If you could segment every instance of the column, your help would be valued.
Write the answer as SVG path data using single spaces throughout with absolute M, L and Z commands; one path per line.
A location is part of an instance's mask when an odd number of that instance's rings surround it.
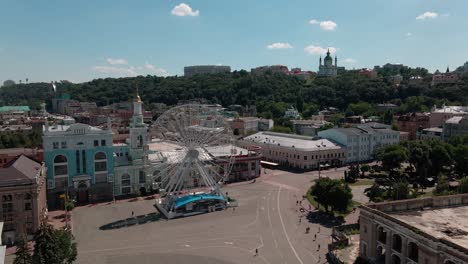
M 406 237 L 402 236 L 402 245 L 401 260 L 401 264 L 406 264 L 407 260 L 407 244 L 408 242 Z
M 389 230 L 387 230 L 386 242 L 385 262 L 387 264 L 391 264 L 391 260 L 392 246 L 392 240 L 393 232 Z

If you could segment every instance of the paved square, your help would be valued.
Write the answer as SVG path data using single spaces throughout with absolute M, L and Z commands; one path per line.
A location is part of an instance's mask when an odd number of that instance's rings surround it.
M 128 201 L 115 204 L 104 204 L 77 208 L 73 214 L 74 231 L 78 244 L 78 263 L 189 263 L 193 264 L 228 263 L 326 263 L 325 256 L 327 245 L 330 241 L 330 229 L 322 226 L 319 233 L 319 225 L 311 222 L 304 217 L 299 221 L 300 216 L 307 213 L 301 213 L 295 201 L 300 200 L 316 176 L 315 172 L 300 174 L 269 170 L 267 174 L 258 179 L 256 183 L 245 182 L 226 187 L 222 190 L 239 201 L 239 208 L 185 218 L 174 219 L 169 221 L 158 217 L 154 205 L 154 200 Z M 306 226 L 311 228 L 310 234 L 305 234 Z M 308 202 L 304 199 L 303 206 L 308 210 Z M 131 218 L 133 210 L 137 220 Z M 254 257 L 256 248 L 260 253 Z M 318 234 L 315 242 L 314 234 Z

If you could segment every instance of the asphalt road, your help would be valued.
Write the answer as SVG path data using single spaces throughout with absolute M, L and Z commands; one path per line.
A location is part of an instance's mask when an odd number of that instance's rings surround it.
M 325 256 L 327 245 L 330 241 L 330 229 L 304 217 L 299 221 L 300 216 L 308 213 L 301 213 L 296 203 L 311 185 L 311 180 L 318 177 L 316 172 L 297 174 L 281 171 L 268 170 L 256 183 L 240 183 L 222 188 L 239 201 L 238 208 L 190 217 L 170 220 L 142 217 L 157 212 L 153 205 L 154 201 L 148 200 L 133 202 L 122 202 L 115 204 L 104 204 L 77 208 L 73 214 L 73 228 L 78 244 L 78 263 L 189 263 L 193 264 L 228 263 L 325 263 Z M 131 216 L 132 211 L 142 219 L 153 219 L 144 223 L 121 227 L 125 219 Z M 334 178 L 342 176 L 343 171 L 330 171 L 327 176 Z M 308 203 L 305 199 L 302 206 L 308 210 Z M 310 234 L 305 234 L 306 226 L 311 228 Z M 260 254 L 255 256 L 256 248 Z M 317 233 L 317 240 L 313 238 Z M 107 227 L 106 231 L 101 229 Z

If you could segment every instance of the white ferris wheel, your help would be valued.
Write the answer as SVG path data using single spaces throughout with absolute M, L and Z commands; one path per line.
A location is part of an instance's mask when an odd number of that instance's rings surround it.
M 172 108 L 165 112 L 156 120 L 154 129 L 161 142 L 173 147 L 162 152 L 164 157 L 162 168 L 157 176 L 158 181 L 164 197 L 157 204 L 158 208 L 169 218 L 206 212 L 224 208 L 228 204 L 227 197 L 220 191 L 220 186 L 229 176 L 234 163 L 237 150 L 232 132 L 221 113 L 216 109 L 197 104 L 188 104 Z

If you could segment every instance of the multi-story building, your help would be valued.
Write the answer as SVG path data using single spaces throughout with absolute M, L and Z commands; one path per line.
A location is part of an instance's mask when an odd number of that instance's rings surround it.
M 302 80 L 309 80 L 313 77 L 313 73 L 309 71 L 302 71 L 301 68 L 292 68 L 290 72 L 289 71 L 289 75 L 294 76 Z
M 264 74 L 268 72 L 274 73 L 289 74 L 289 70 L 287 66 L 281 65 L 273 65 L 269 66 L 263 66 L 251 69 L 251 74 L 257 75 Z
M 400 140 L 400 132 L 392 130 L 384 126 L 362 124 L 352 128 L 334 128 L 318 132 L 319 137 L 331 140 L 338 143 L 346 148 L 347 153 L 346 158 L 346 162 L 350 163 L 371 160 L 375 158 L 376 151 L 380 148 L 389 145 L 398 143 Z
M 317 74 L 317 76 L 328 77 L 336 77 L 338 73 L 337 57 L 335 55 L 335 63 L 333 66 L 333 60 L 330 54 L 330 52 L 328 49 L 326 56 L 325 56 L 323 64 L 322 63 L 322 57 L 320 57 L 319 64 L 319 70 Z
M 330 123 L 326 121 L 305 120 L 290 120 L 293 125 L 293 132 L 299 135 L 312 136 L 316 136 L 318 131 L 320 130 L 320 128 Z
M 438 72 L 440 71 L 438 69 L 433 75 L 431 84 L 434 86 L 434 85 L 443 84 L 453 84 L 458 82 L 459 78 L 457 73 L 455 72 L 450 72 L 449 68 L 448 67 L 445 73 Z
M 399 130 L 401 131 L 408 132 L 409 134 L 409 140 L 413 140 L 417 138 L 417 134 L 418 130 L 419 130 L 430 127 L 430 118 L 428 114 L 422 113 L 411 113 L 407 114 L 396 117 L 397 125 Z
M 30 114 L 30 110 L 29 106 L 3 106 L 1 107 L 0 108 L 0 120 L 19 119 L 23 119 L 29 116 Z
M 377 76 L 377 71 L 376 71 L 372 69 L 362 69 L 357 71 L 357 75 L 368 78 L 376 78 Z
M 26 156 L 22 155 L 0 168 L 0 195 L 2 206 L 0 213 L 4 222 L 2 240 L 4 244 L 11 245 L 19 237 L 25 234 L 30 239 L 31 239 L 45 217 L 47 208 L 46 195 L 46 168 L 44 164 L 36 161 Z
M 468 263 L 468 227 L 466 219 L 468 212 L 468 194 L 454 195 L 404 200 L 371 204 L 360 206 L 360 246 L 359 255 L 371 263 L 394 264 L 404 263 L 411 264 L 421 263 L 428 264 L 463 264 Z
M 249 149 L 253 147 L 257 147 L 261 148 L 261 152 L 264 160 L 276 163 L 282 166 L 303 170 L 309 170 L 318 168 L 320 163 L 323 166 L 341 166 L 346 160 L 345 153 L 345 149 L 338 145 L 326 139 L 315 139 L 311 137 L 290 134 L 269 132 L 260 132 L 244 138 L 238 142 L 242 147 Z
M 443 130 L 441 127 L 432 127 L 430 128 L 426 128 L 421 130 L 417 132 L 417 139 L 424 140 L 435 139 L 442 140 L 442 136 Z
M 446 120 L 447 120 L 455 116 L 468 116 L 468 106 L 448 106 L 442 105 L 440 109 L 434 106 L 431 110 L 430 117 L 429 121 L 430 119 L 429 125 L 432 127 L 442 127 Z
M 184 67 L 184 76 L 186 77 L 190 77 L 199 74 L 215 74 L 224 73 L 228 73 L 232 72 L 230 66 L 210 65 L 199 65 L 195 66 L 188 66 Z
M 107 129 L 101 129 L 84 124 L 60 125 L 48 126 L 46 122 L 43 131 L 43 137 L 44 157 L 46 165 L 48 169 L 47 174 L 48 203 L 52 208 L 60 205 L 59 196 L 66 193 L 72 198 L 76 199 L 77 203 L 85 203 L 92 201 L 108 199 L 112 197 L 113 165 L 112 131 L 109 124 Z
M 274 126 L 274 120 L 270 119 L 268 119 L 260 118 L 258 122 L 258 131 L 267 131 L 271 130 Z
M 232 131 L 233 129 L 234 134 L 240 135 L 244 135 L 258 131 L 259 122 L 259 118 L 253 117 L 239 117 L 241 118 L 236 118 L 232 121 L 231 125 Z
M 445 122 L 442 131 L 442 136 L 444 140 L 446 140 L 453 136 L 461 135 L 465 135 L 468 134 L 468 115 L 464 115 L 466 116 L 456 116 L 449 119 Z

